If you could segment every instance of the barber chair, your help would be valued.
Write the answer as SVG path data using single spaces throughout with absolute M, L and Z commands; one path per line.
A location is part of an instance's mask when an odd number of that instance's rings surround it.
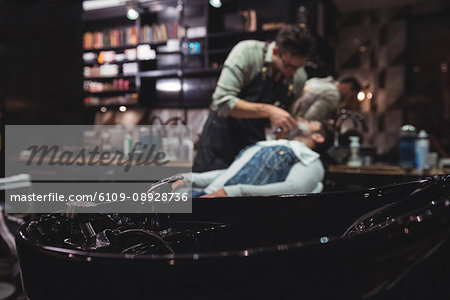
M 414 268 L 426 263 L 441 248 L 446 246 L 450 230 L 450 175 L 443 175 L 404 183 L 357 191 L 261 197 L 212 198 L 193 199 L 193 214 L 158 215 L 163 222 L 155 222 L 155 215 L 129 214 L 79 214 L 73 217 L 62 214 L 43 215 L 21 226 L 16 237 L 16 241 L 24 288 L 30 300 L 69 299 L 377 299 L 400 284 Z M 426 286 L 426 278 L 417 285 Z

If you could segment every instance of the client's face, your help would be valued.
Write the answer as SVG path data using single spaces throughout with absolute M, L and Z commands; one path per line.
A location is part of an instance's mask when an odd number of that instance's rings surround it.
M 278 137 L 279 138 L 284 138 L 291 139 L 294 137 L 309 137 L 315 132 L 316 132 L 321 129 L 321 123 L 318 121 L 310 121 L 301 118 L 297 119 L 298 128 L 294 129 L 291 130 L 282 136 Z
M 318 121 L 310 121 L 299 118 L 297 121 L 300 129 L 304 135 L 309 135 L 314 132 L 318 131 L 321 127 L 321 123 Z

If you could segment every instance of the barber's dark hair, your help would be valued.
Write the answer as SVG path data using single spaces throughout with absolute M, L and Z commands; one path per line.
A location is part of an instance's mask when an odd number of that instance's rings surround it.
M 306 57 L 313 53 L 315 40 L 314 39 L 307 28 L 303 25 L 294 25 L 290 24 L 285 26 L 277 33 L 276 40 L 276 44 L 278 47 L 280 53 L 283 54 L 287 52 L 292 53 L 290 54 Z
M 361 90 L 361 85 L 358 80 L 354 77 L 349 75 L 344 75 L 340 77 L 339 76 L 338 82 L 343 83 L 349 83 L 351 84 L 351 88 L 352 90 L 357 92 Z

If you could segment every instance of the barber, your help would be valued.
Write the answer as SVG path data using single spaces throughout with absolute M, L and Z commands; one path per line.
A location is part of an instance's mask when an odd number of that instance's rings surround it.
M 300 25 L 286 25 L 278 33 L 274 42 L 270 43 L 252 40 L 242 41 L 233 48 L 226 60 L 213 95 L 211 110 L 200 137 L 198 152 L 194 161 L 193 172 L 201 172 L 227 168 L 234 160 L 237 154 L 246 146 L 265 139 L 265 128 L 271 124 L 275 128 L 280 128 L 285 132 L 297 126 L 295 119 L 288 112 L 293 102 L 301 95 L 307 76 L 303 66 L 313 50 L 314 40 L 307 29 Z

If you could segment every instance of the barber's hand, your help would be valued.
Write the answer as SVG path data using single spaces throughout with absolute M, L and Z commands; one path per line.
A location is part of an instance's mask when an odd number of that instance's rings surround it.
M 228 196 L 225 190 L 223 189 L 225 188 L 222 188 L 212 193 L 206 194 L 202 196 L 199 197 L 206 198 L 223 197 L 227 197 Z
M 185 186 L 186 185 L 184 180 L 178 180 L 172 183 L 172 187 L 173 191 L 175 191 L 180 188 Z
M 284 131 L 287 131 L 291 129 L 296 128 L 298 127 L 297 123 L 293 117 L 286 111 L 276 106 L 271 106 L 270 111 L 270 121 L 274 128 L 280 128 Z

